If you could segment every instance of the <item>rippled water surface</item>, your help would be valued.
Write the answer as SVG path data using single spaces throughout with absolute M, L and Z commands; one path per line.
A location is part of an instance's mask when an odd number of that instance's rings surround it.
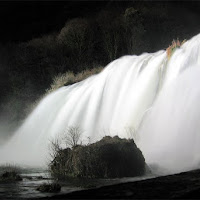
M 33 169 L 29 170 L 25 170 L 27 171 L 20 174 L 23 179 L 24 180 L 10 183 L 0 183 L 0 198 L 24 198 L 43 197 L 48 196 L 55 195 L 55 193 L 42 193 L 36 190 L 36 188 L 40 185 L 44 183 L 52 183 L 53 181 L 54 180 L 50 177 L 48 172 L 42 169 Z M 80 188 L 72 186 L 63 186 L 60 193 L 65 193 L 77 190 L 80 190 Z
M 44 183 L 51 183 L 54 181 L 50 176 L 48 172 L 48 171 L 41 169 L 30 169 L 32 170 L 27 170 L 20 174 L 23 179 L 24 180 L 16 182 L 8 183 L 0 183 L 0 199 L 10 198 L 14 199 L 19 198 L 30 198 L 37 197 L 35 198 L 42 197 L 51 196 L 57 194 L 62 194 L 71 192 L 81 190 L 85 188 L 89 188 L 98 187 L 106 185 L 110 185 L 125 182 L 141 180 L 154 177 L 152 175 L 150 176 L 146 176 L 130 178 L 112 179 L 89 179 L 91 180 L 85 179 L 74 179 L 66 181 L 59 182 L 59 183 L 62 187 L 60 192 L 58 193 L 42 193 L 36 190 L 36 188 L 40 185 Z

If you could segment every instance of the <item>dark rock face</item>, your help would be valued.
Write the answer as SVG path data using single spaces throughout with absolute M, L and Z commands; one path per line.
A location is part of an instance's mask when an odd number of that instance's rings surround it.
M 22 179 L 20 175 L 16 172 L 15 171 L 12 171 L 8 172 L 4 172 L 0 177 L 0 181 L 4 181 L 2 182 L 7 181 L 22 181 Z
M 41 192 L 59 192 L 61 190 L 61 186 L 60 185 L 56 183 L 51 183 L 53 184 L 43 184 L 36 188 L 36 190 L 40 191 Z
M 74 177 L 97 178 L 107 178 L 128 177 L 132 177 L 142 175 L 145 173 L 145 160 L 143 156 L 141 151 L 138 149 L 133 140 L 121 139 L 117 136 L 113 137 L 114 138 L 107 136 L 98 142 L 85 146 L 79 145 L 71 149 L 67 149 L 61 150 L 55 158 L 50 165 L 52 175 L 59 177 Z
M 106 186 L 98 188 L 79 191 L 74 192 L 67 194 L 56 196 L 51 197 L 47 199 L 200 199 L 200 170 L 195 170 L 178 174 L 158 177 L 134 182 L 122 183 L 114 185 Z

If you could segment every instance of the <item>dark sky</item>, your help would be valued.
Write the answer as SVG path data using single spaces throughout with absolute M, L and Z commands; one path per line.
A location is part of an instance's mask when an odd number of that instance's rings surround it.
M 61 29 L 69 18 L 89 15 L 101 9 L 101 7 L 105 6 L 108 2 L 98 1 L 100 2 L 84 1 L 4 1 L 6 2 L 0 1 L 0 42 L 4 43 L 10 41 L 23 41 L 31 39 L 31 38 L 38 37 L 46 33 L 49 33 L 53 31 L 57 31 Z
M 89 16 L 99 11 L 104 7 L 120 6 L 123 4 L 128 3 L 123 1 L 0 1 L 0 43 L 6 43 L 12 41 L 12 42 L 25 41 L 56 31 L 58 31 L 63 27 L 65 23 L 69 18 L 83 16 Z M 183 20 L 190 20 L 189 22 L 190 24 L 194 22 L 194 26 L 200 18 L 200 1 L 176 1 L 174 4 L 175 7 L 174 12 L 176 12 L 176 8 L 184 7 L 189 11 L 185 13 L 174 13 L 183 16 Z M 147 1 L 152 4 L 158 1 Z M 171 1 L 164 1 L 167 2 Z

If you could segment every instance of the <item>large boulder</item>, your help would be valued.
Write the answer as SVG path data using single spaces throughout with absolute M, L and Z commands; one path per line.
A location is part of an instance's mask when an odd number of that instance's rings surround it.
M 107 178 L 128 177 L 132 177 L 142 175 L 145 173 L 145 166 L 146 168 L 145 160 L 140 149 L 138 149 L 136 145 L 132 139 L 121 139 L 117 136 L 113 137 L 107 136 L 101 140 L 95 143 L 86 146 L 80 145 L 76 146 L 71 149 L 69 148 L 61 150 L 50 164 L 50 167 L 52 175 L 55 176 L 64 178 L 69 177 L 74 177 L 97 178 Z

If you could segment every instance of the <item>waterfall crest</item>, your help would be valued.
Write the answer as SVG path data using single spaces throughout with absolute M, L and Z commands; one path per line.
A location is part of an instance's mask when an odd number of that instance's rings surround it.
M 100 139 L 105 135 L 118 136 L 124 138 L 134 137 L 136 143 L 142 151 L 148 164 L 155 164 L 174 172 L 196 167 L 200 160 L 200 156 L 196 154 L 199 150 L 200 142 L 200 133 L 198 133 L 200 122 L 200 109 L 198 98 L 200 94 L 200 35 L 197 35 L 185 43 L 173 53 L 172 57 L 168 61 L 166 51 L 162 50 L 155 53 L 145 53 L 139 56 L 124 56 L 110 63 L 102 72 L 76 84 L 61 88 L 45 97 L 17 131 L 9 142 L 0 149 L 1 162 L 16 162 L 34 165 L 44 165 L 48 159 L 48 148 L 49 140 L 55 138 L 58 134 L 63 132 L 68 126 L 78 126 L 84 131 L 81 139 L 84 142 L 89 136 L 92 143 Z M 127 129 L 135 130 L 135 134 L 131 135 Z

